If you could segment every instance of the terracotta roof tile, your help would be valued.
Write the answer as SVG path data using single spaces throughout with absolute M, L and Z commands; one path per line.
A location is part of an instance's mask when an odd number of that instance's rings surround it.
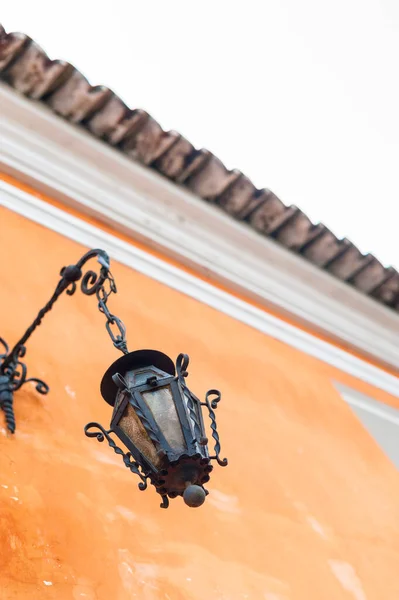
M 272 192 L 269 190 L 265 190 L 263 197 L 263 201 L 252 213 L 249 218 L 249 222 L 254 229 L 266 235 L 271 235 L 291 219 L 298 209 L 292 206 L 288 207 Z
M 57 82 L 54 86 L 54 91 L 48 96 L 46 101 L 47 105 L 60 115 L 74 123 L 80 123 L 94 114 L 101 108 L 110 95 L 111 91 L 102 86 L 92 87 L 82 74 L 68 65 L 67 76 Z M 46 90 L 47 95 L 50 90 Z
M 4 29 L 0 24 L 0 69 L 4 72 L 10 65 L 15 57 L 22 56 L 23 54 L 23 48 L 30 42 L 30 38 L 23 34 L 15 33 L 6 34 Z
M 180 135 L 175 133 L 176 137 L 175 143 L 166 150 L 166 152 L 155 161 L 153 166 L 161 173 L 173 181 L 184 180 L 187 170 L 192 163 L 195 156 L 195 149 L 191 143 Z M 198 155 L 197 158 L 199 164 L 204 158 Z
M 143 110 L 128 108 L 116 94 L 104 86 L 92 86 L 80 72 L 67 62 L 50 59 L 40 47 L 26 35 L 19 33 L 7 33 L 0 25 L 0 78 L 19 92 L 45 104 L 56 113 L 71 122 L 80 124 L 96 137 L 117 148 L 130 158 L 154 169 L 166 177 L 185 186 L 204 200 L 216 204 L 234 218 L 244 221 L 261 235 L 269 237 L 313 264 L 394 310 L 399 311 L 399 273 L 391 267 L 385 268 L 373 255 L 364 255 L 347 239 L 339 239 L 321 223 L 316 225 L 297 207 L 285 205 L 274 193 L 267 189 L 258 190 L 241 171 L 227 169 L 221 161 L 207 150 L 199 150 L 175 131 L 164 131 L 158 123 Z
M 358 271 L 352 278 L 352 282 L 356 288 L 367 294 L 374 292 L 386 280 L 389 269 L 386 269 L 375 257 L 371 256 L 367 264 Z
M 240 171 L 229 171 L 217 157 L 209 153 L 207 160 L 202 163 L 200 169 L 197 169 L 184 181 L 188 188 L 201 197 L 206 200 L 216 202 L 218 198 L 222 195 L 231 184 L 238 179 L 240 175 Z
M 242 220 L 247 218 L 263 203 L 265 198 L 264 194 L 264 190 L 258 191 L 249 178 L 242 174 L 240 174 L 222 193 L 218 199 L 218 203 L 226 212 L 235 217 Z
M 142 115 L 142 111 L 134 110 L 130 110 L 115 94 L 111 93 L 110 97 L 106 101 L 86 122 L 86 127 L 96 136 L 113 145 L 115 145 L 119 143 L 146 118 L 146 114 Z
M 399 311 L 399 273 L 395 269 L 391 268 L 386 269 L 387 276 L 383 282 L 372 292 L 372 296 L 381 302 Z
M 317 237 L 303 248 L 301 252 L 304 257 L 314 264 L 322 268 L 327 266 L 329 262 L 339 255 L 350 243 L 347 239 L 339 240 L 330 230 L 324 227 Z
M 369 255 L 363 255 L 353 244 L 349 242 L 344 249 L 329 261 L 325 267 L 328 271 L 344 281 L 350 281 L 358 272 L 358 271 L 368 264 L 372 257 Z

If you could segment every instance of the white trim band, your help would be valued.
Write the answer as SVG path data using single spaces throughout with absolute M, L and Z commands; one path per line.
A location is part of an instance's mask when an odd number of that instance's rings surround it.
M 0 180 L 0 205 L 5 207 L 31 220 L 87 247 L 104 247 L 112 258 L 158 281 L 214 308 L 258 330 L 374 386 L 395 396 L 399 396 L 399 382 L 398 378 L 355 356 L 239 299 L 232 295 L 102 230 Z
M 0 121 L 0 167 L 65 203 L 110 224 L 117 230 L 139 239 L 220 282 L 268 307 L 274 306 L 304 323 L 394 367 L 399 368 L 399 318 L 397 314 L 247 227 L 149 169 L 130 161 L 122 154 L 53 114 L 45 107 L 21 96 L 4 84 L 0 84 L 0 102 L 2 117 Z

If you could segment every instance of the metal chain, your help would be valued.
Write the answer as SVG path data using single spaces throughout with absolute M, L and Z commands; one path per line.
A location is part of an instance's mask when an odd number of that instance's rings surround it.
M 106 323 L 106 329 L 115 347 L 124 354 L 128 354 L 128 351 L 126 339 L 126 330 L 125 326 L 121 320 L 110 312 L 107 306 L 107 302 L 110 295 L 117 292 L 115 281 L 111 273 L 108 269 L 104 269 L 104 282 L 96 289 L 96 295 L 98 302 L 98 308 L 100 312 L 104 314 L 107 320 Z M 104 286 L 108 283 L 109 289 Z

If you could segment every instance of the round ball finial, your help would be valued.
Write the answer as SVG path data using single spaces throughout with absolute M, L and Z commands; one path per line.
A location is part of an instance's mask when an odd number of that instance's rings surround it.
M 203 488 L 197 485 L 189 485 L 184 492 L 183 495 L 184 502 L 190 507 L 198 507 L 200 506 L 205 502 L 206 494 Z
M 75 265 L 71 265 L 66 267 L 62 270 L 62 275 L 65 280 L 72 282 L 78 281 L 81 277 L 82 276 L 82 272 L 80 268 Z

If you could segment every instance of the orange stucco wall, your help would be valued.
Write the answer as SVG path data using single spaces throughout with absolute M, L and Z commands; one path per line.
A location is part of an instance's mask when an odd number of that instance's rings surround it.
M 155 347 L 175 357 L 181 351 L 191 354 L 190 385 L 198 395 L 213 386 L 222 390 L 223 398 L 217 413 L 223 454 L 231 460 L 227 469 L 215 468 L 209 486 L 210 493 L 204 506 L 192 511 L 177 498 L 166 512 L 159 508 L 159 498 L 153 490 L 138 492 L 136 480 L 108 447 L 83 436 L 83 426 L 93 419 L 108 425 L 111 409 L 100 399 L 99 382 L 104 371 L 118 355 L 107 338 L 102 314 L 97 313 L 95 300 L 77 293 L 72 299 L 64 295 L 29 342 L 26 360 L 30 375 L 44 378 L 52 388 L 49 396 L 41 397 L 28 385 L 16 394 L 17 433 L 11 438 L 0 429 L 0 599 L 113 600 L 395 600 L 399 599 L 399 474 L 335 391 L 331 380 L 339 380 L 382 401 L 397 405 L 397 400 L 239 322 L 119 264 L 112 265 L 119 291 L 110 308 L 127 323 L 129 348 Z M 5 209 L 0 209 L 1 335 L 12 344 L 54 289 L 60 267 L 77 261 L 84 248 Z

